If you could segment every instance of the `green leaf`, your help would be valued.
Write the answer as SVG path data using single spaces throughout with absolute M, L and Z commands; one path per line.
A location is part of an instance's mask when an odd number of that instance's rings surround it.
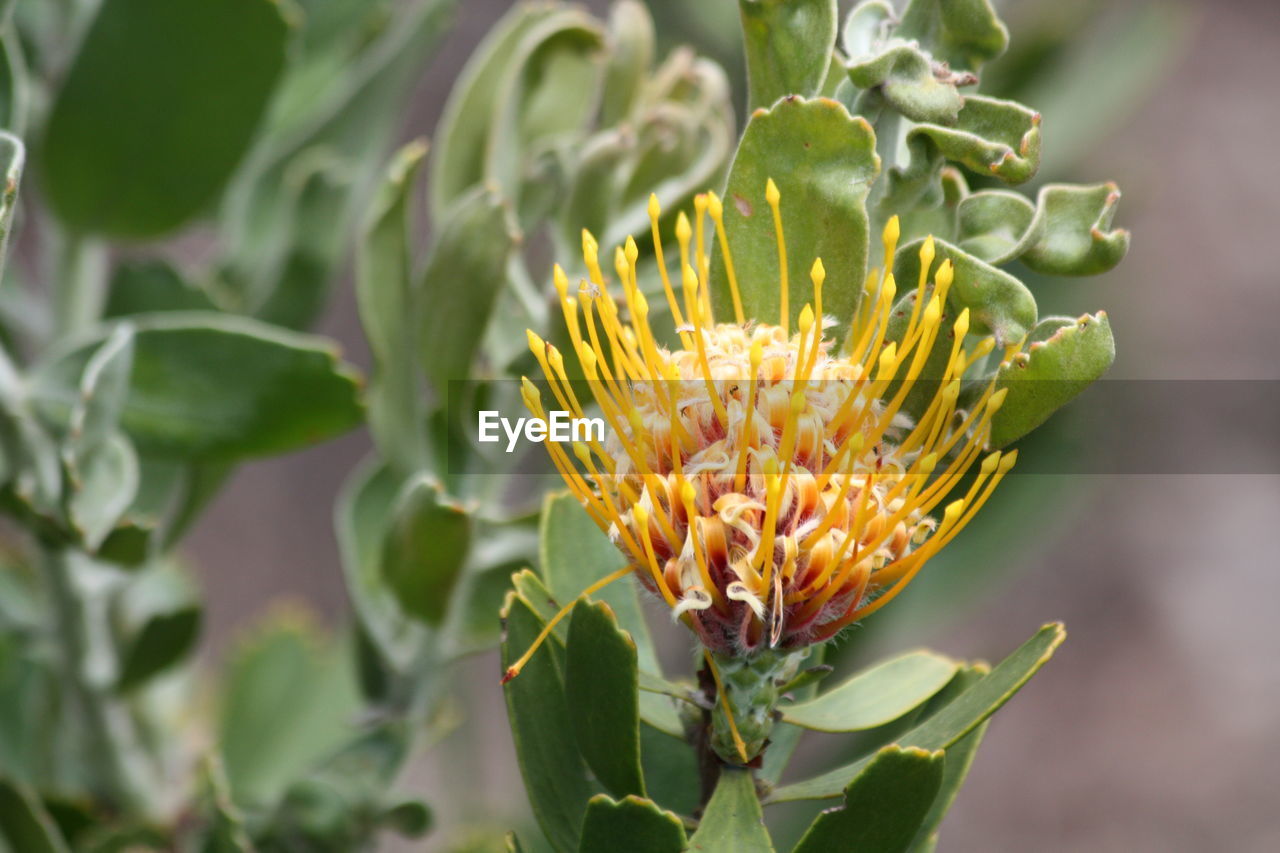
M 952 76 L 948 73 L 938 73 L 930 56 L 911 43 L 895 40 L 875 54 L 856 58 L 847 65 L 847 78 L 861 89 L 877 89 L 894 110 L 915 121 L 954 124 L 965 102 L 956 85 L 974 82 L 969 78 Z
M 1017 692 L 1052 655 L 1065 637 L 1065 631 L 1059 622 L 1045 626 L 977 683 L 923 722 L 903 735 L 897 743 L 902 747 L 917 747 L 927 750 L 945 749 L 958 741 L 985 721 Z M 768 798 L 769 802 L 830 798 L 839 796 L 846 785 L 870 763 L 871 758 L 865 758 L 807 780 L 778 788 Z
M 899 38 L 917 40 L 937 58 L 954 68 L 975 71 L 984 63 L 1001 55 L 1007 47 L 1009 38 L 1007 30 L 996 14 L 989 0 L 910 0 L 895 34 Z
M 1008 389 L 1004 403 L 992 419 L 991 446 L 1002 447 L 1020 438 L 1043 423 L 1052 413 L 1066 404 L 1107 371 L 1115 357 L 1114 339 L 1106 313 L 1101 311 L 1094 315 L 1083 315 L 1074 321 L 1069 318 L 1046 318 L 1031 334 L 1032 341 L 1024 352 L 1017 353 L 998 369 L 997 389 Z
M 1116 266 L 1126 253 L 1129 245 L 1129 233 L 1123 229 L 1110 229 L 1120 195 L 1118 188 L 1112 182 L 1090 186 L 1056 184 L 1043 187 L 1038 196 L 1035 217 L 1028 229 L 1029 244 L 1019 258 L 1032 270 L 1049 275 L 1089 275 L 1104 272 Z
M 635 796 L 628 796 L 620 800 L 614 800 L 605 795 L 598 795 L 590 799 L 584 820 L 579 853 L 612 853 L 624 847 L 630 853 L 679 853 L 686 849 L 686 835 L 681 821 L 675 814 L 663 810 L 650 800 Z
M 579 600 L 571 613 L 565 672 L 565 695 L 579 749 L 588 766 L 606 790 L 618 797 L 630 795 L 645 796 L 645 789 L 640 760 L 640 723 L 638 699 L 636 648 L 629 636 L 618 627 L 616 619 L 607 604 Z
M 844 790 L 845 804 L 843 808 L 823 812 L 810 827 L 792 853 L 824 853 L 838 849 L 875 851 L 879 853 L 905 853 L 940 790 L 944 774 L 944 752 L 891 745 L 881 749 Z
M 962 199 L 957 207 L 957 248 L 987 263 L 1000 264 L 1018 255 L 1024 244 L 1024 238 L 1036 214 L 1036 206 L 1017 192 L 993 190 L 974 193 Z
M 544 20 L 530 26 L 513 51 L 495 98 L 489 105 L 493 118 L 484 153 L 484 176 L 520 213 L 520 222 L 528 222 L 556 204 L 561 160 L 552 153 L 559 145 L 577 140 L 587 127 L 599 96 L 603 34 L 600 23 L 584 11 L 570 7 L 560 8 Z
M 35 793 L 22 785 L 0 778 L 0 839 L 5 840 L 15 853 L 68 853 L 69 848 L 59 833 L 55 824 L 43 807 Z
M 8 133 L 0 132 L 0 175 L 4 182 L 0 190 L 0 275 L 3 275 L 7 258 L 7 252 L 18 195 L 18 191 L 25 161 L 25 147 L 20 139 Z
M 121 663 L 121 670 L 116 686 L 116 690 L 127 691 L 143 683 L 186 657 L 194 647 L 199 635 L 202 613 L 200 606 L 192 605 L 172 612 L 158 613 L 146 621 L 141 630 L 124 651 Z
M 692 814 L 700 805 L 698 760 L 693 748 L 683 736 L 674 736 L 643 722 L 641 728 L 641 759 L 648 798 L 666 808 L 681 814 Z
M 134 360 L 128 397 L 120 423 L 144 453 L 206 459 L 228 459 L 281 453 L 319 442 L 349 430 L 361 421 L 357 379 L 352 369 L 340 361 L 335 345 L 326 339 L 291 333 L 245 318 L 219 314 L 185 313 L 140 317 L 135 320 Z M 78 378 L 100 339 L 56 356 L 38 369 L 33 388 L 43 403 L 57 411 L 74 403 Z
M 637 105 L 641 98 L 654 54 L 654 24 L 652 16 L 644 3 L 637 0 L 622 0 L 611 7 L 605 37 L 608 53 L 603 76 L 599 123 L 604 127 L 611 127 L 625 120 Z
M 202 853 L 254 853 L 254 847 L 245 828 L 243 815 L 232 800 L 230 788 L 221 760 L 217 754 L 207 755 L 202 766 L 200 799 L 212 818 L 201 848 Z
M 926 701 L 943 687 L 954 675 L 958 665 L 955 661 L 927 651 L 917 651 L 905 654 L 879 664 L 855 675 L 813 699 L 783 708 L 784 720 L 810 729 L 832 732 L 855 731 L 869 729 L 895 720 Z
M 124 692 L 134 689 L 189 656 L 193 651 L 199 636 L 202 612 L 192 580 L 177 566 L 167 561 L 161 561 L 130 577 L 112 604 L 111 616 L 114 636 L 120 659 L 115 689 Z
M 628 563 L 625 557 L 592 520 L 576 497 L 568 491 L 555 491 L 544 497 L 539 526 L 539 561 L 542 575 L 552 595 L 562 602 L 572 601 L 588 586 Z M 626 577 L 592 595 L 594 599 L 608 604 L 616 616 L 618 624 L 630 634 L 637 648 L 640 669 L 659 676 L 660 670 L 634 580 Z
M 945 751 L 946 756 L 943 777 L 939 790 L 928 813 L 918 829 L 915 839 L 910 849 L 915 853 L 922 853 L 928 844 L 936 844 L 938 828 L 962 786 L 987 729 L 990 724 L 989 720 L 980 725 Z
M 528 661 L 520 675 L 505 684 L 504 691 L 519 765 L 533 812 L 553 848 L 557 850 L 574 850 L 578 846 L 582 821 L 588 800 L 594 792 L 587 778 L 587 769 L 578 753 L 577 740 L 564 692 L 561 669 L 550 649 L 544 647 Z M 529 648 L 545 623 L 523 597 L 514 592 L 508 594 L 502 614 L 506 627 L 506 634 L 502 647 L 502 663 L 504 670 Z
M 544 499 L 539 528 L 539 559 L 541 570 L 552 595 L 561 602 L 570 602 L 594 582 L 625 565 L 626 560 L 618 549 L 597 527 L 574 496 L 566 491 L 550 493 Z M 639 597 L 644 594 L 633 576 L 616 581 L 594 594 L 593 598 L 608 604 L 615 614 L 619 625 L 629 633 L 637 649 L 639 668 L 644 673 L 660 676 L 661 671 Z M 672 704 L 666 697 L 643 691 L 640 696 L 641 716 L 652 725 L 677 737 L 682 736 L 683 728 Z
M 47 196 L 56 213 L 74 230 L 131 238 L 153 237 L 179 226 L 212 203 L 247 150 L 284 63 L 288 29 L 279 3 L 257 0 L 104 0 L 53 103 L 44 137 L 42 155 Z
M 719 781 L 701 819 L 698 829 L 690 840 L 690 849 L 704 853 L 772 853 L 774 848 L 765 825 L 752 774 L 748 770 L 726 766 L 721 768 Z
M 946 159 L 957 162 L 978 174 L 994 176 L 1009 184 L 1017 184 L 1029 180 L 1039 168 L 1041 149 L 1040 115 L 1017 103 L 976 95 L 967 95 L 954 126 L 928 123 L 915 125 L 907 134 L 907 140 L 926 139 Z
M 126 259 L 114 268 L 108 287 L 108 294 L 103 316 L 109 319 L 156 312 L 191 311 L 216 311 L 216 306 L 205 292 L 192 284 L 175 268 L 165 260 L 153 259 Z
M 553 6 L 521 3 L 516 5 L 490 29 L 484 40 L 476 47 L 454 84 L 437 126 L 435 152 L 432 159 L 429 183 L 432 217 L 439 221 L 454 201 L 485 179 L 484 159 L 493 125 L 493 111 L 506 84 L 509 65 L 520 43 L 534 26 L 560 13 Z
M 415 312 L 422 309 L 414 298 L 412 237 L 415 231 L 410 203 L 418 172 L 428 150 L 423 142 L 413 142 L 402 148 L 393 159 L 385 179 L 367 213 L 356 261 L 356 298 L 364 331 L 376 364 L 369 389 L 371 427 L 381 454 L 400 470 L 407 471 L 422 467 L 426 461 L 419 373 L 414 359 L 404 356 L 416 348 Z
M 854 312 L 867 266 L 868 224 L 865 202 L 871 184 L 880 169 L 873 131 L 864 119 L 850 116 L 842 104 L 826 99 L 805 100 L 785 99 L 769 110 L 756 112 L 747 125 L 729 176 L 725 200 L 725 222 L 746 318 L 773 323 L 780 317 L 780 278 L 774 223 L 764 194 L 770 177 L 779 187 L 788 263 L 791 329 L 804 305 L 812 301 L 811 266 L 821 257 L 830 286 L 823 289 L 823 311 L 840 319 L 839 329 Z M 712 291 L 717 318 L 733 317 L 732 302 L 722 259 L 717 254 L 712 273 Z
M 512 573 L 534 563 L 538 544 L 536 529 L 524 523 L 512 523 L 497 525 L 483 523 L 478 526 L 469 563 L 461 578 L 445 631 L 449 638 L 451 655 L 464 655 L 496 646 L 500 639 L 500 621 L 498 617 L 507 591 L 512 588 Z
M 982 261 L 941 239 L 935 239 L 936 263 L 950 259 L 954 273 L 953 281 L 946 300 L 956 314 L 967 307 L 970 312 L 970 331 L 974 334 L 994 334 L 998 348 L 1021 341 L 1037 321 L 1037 308 L 1034 296 L 1022 282 L 1008 273 Z M 922 240 L 915 240 L 899 248 L 895 257 L 894 271 L 896 280 L 904 285 L 918 281 Z
M 507 204 L 498 194 L 487 188 L 479 188 L 464 195 L 446 212 L 422 278 L 418 345 L 422 366 L 441 403 L 448 397 L 450 380 L 465 380 L 473 375 L 473 363 L 497 295 L 505 282 L 508 259 L 522 240 Z
M 407 668 L 426 635 L 424 628 L 404 612 L 394 594 L 385 581 L 382 565 L 385 544 L 396 499 L 401 489 L 403 479 L 372 457 L 355 470 L 344 485 L 335 504 L 334 523 L 347 591 L 360 624 L 384 660 L 397 669 Z
M 296 616 L 260 628 L 256 637 L 249 638 L 227 666 L 218 740 L 232 791 L 237 804 L 263 804 L 273 802 L 291 782 L 352 736 L 351 724 L 359 703 L 346 651 L 320 637 L 307 623 Z
M 90 551 L 96 551 L 120 521 L 132 502 L 138 489 L 140 476 L 139 461 L 132 445 L 123 435 L 114 434 L 106 439 L 83 450 L 66 452 L 71 461 L 67 464 L 70 492 L 66 497 L 68 521 Z
M 739 0 L 747 65 L 750 109 L 768 108 L 787 95 L 807 97 L 817 94 L 825 78 L 837 33 L 837 3 L 833 0 Z
M 132 327 L 126 323 L 113 328 L 105 341 L 89 358 L 79 382 L 79 396 L 70 414 L 67 440 L 73 446 L 83 448 L 93 447 L 103 442 L 115 431 L 126 403 L 134 353 L 134 335 Z
M 452 592 L 468 554 L 471 540 L 471 518 L 464 508 L 445 496 L 439 483 L 428 476 L 420 476 L 405 484 L 394 504 L 382 556 L 382 574 L 404 611 L 431 625 L 439 625 L 444 619 Z

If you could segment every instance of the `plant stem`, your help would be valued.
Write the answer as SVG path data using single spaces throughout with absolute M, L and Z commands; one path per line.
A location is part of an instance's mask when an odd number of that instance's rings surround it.
M 59 338 L 74 334 L 93 325 L 100 318 L 104 305 L 107 262 L 106 246 L 102 243 L 79 235 L 68 233 L 63 237 L 57 263 L 54 300 L 55 336 Z
M 96 793 L 112 807 L 135 814 L 148 808 L 138 764 L 129 758 L 126 733 L 122 731 L 128 721 L 120 715 L 125 709 L 113 706 L 114 700 L 91 678 L 87 665 L 90 653 L 90 622 L 86 598 L 74 577 L 73 554 L 65 548 L 47 543 L 42 546 L 45 571 L 54 608 L 56 636 L 66 688 L 85 728 L 91 777 Z

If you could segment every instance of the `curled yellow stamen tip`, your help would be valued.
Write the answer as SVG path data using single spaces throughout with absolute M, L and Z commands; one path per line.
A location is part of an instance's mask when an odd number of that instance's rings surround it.
M 526 335 L 529 347 L 532 352 L 537 353 L 545 351 L 545 343 L 541 337 L 532 330 L 526 330 Z
M 638 258 L 639 252 L 638 247 L 633 236 L 628 236 L 625 243 L 624 248 L 625 256 L 629 264 L 634 264 Z
M 968 333 L 970 322 L 969 308 L 965 307 L 961 312 L 954 324 L 953 328 L 956 339 L 963 339 Z
M 569 285 L 569 281 L 567 276 L 562 267 L 557 263 L 553 268 L 553 282 L 562 300 L 567 298 L 567 292 Z
M 588 259 L 588 264 L 598 257 L 598 243 L 589 230 L 584 228 L 582 231 L 582 248 L 584 257 Z
M 655 193 L 651 193 L 648 202 L 647 210 L 648 216 L 652 219 L 658 219 L 661 215 L 661 206 Z
M 826 272 L 821 258 L 816 258 L 810 272 L 811 279 L 816 286 L 820 285 L 825 280 Z

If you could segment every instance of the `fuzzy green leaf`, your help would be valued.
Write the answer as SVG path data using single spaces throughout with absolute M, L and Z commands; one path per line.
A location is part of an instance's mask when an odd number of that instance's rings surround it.
M 926 139 L 946 159 L 959 163 L 978 174 L 995 176 L 1007 184 L 1017 184 L 1029 180 L 1039 168 L 1041 151 L 1040 115 L 1017 103 L 976 95 L 968 95 L 953 127 L 930 123 L 917 125 L 908 132 L 908 141 L 917 138 Z
M 785 99 L 769 110 L 757 111 L 748 123 L 730 173 L 724 203 L 724 217 L 746 318 L 775 323 L 780 313 L 780 275 L 774 224 L 764 193 L 770 177 L 778 186 L 788 262 L 791 329 L 804 305 L 812 301 L 811 267 L 821 257 L 826 271 L 822 310 L 841 320 L 836 329 L 842 328 L 856 307 L 866 269 L 868 249 L 868 220 L 864 201 L 880 166 L 872 129 L 862 117 L 851 117 L 842 105 L 829 99 Z M 718 318 L 733 317 L 732 301 L 722 259 L 717 255 L 712 274 L 712 293 Z
M 493 108 L 506 83 L 508 67 L 521 41 L 534 26 L 557 14 L 554 7 L 522 3 L 512 7 L 511 11 L 495 24 L 474 51 L 455 82 L 438 123 L 429 181 L 433 217 L 438 220 L 449 206 L 468 190 L 485 180 L 484 159 L 492 130 Z
M 935 800 L 944 777 L 944 752 L 892 745 L 880 749 L 865 767 L 844 790 L 845 805 L 841 808 L 822 812 L 794 849 L 793 853 L 822 853 L 838 849 L 875 851 L 879 853 L 902 853 L 907 850 Z
M 183 574 L 166 565 L 162 564 L 142 572 L 131 580 L 118 604 L 119 644 L 121 651 L 120 669 L 115 686 L 118 691 L 129 691 L 186 658 L 193 650 L 198 637 L 202 618 L 201 606 L 194 600 L 190 582 Z
M 579 600 L 571 615 L 565 667 L 565 692 L 579 748 L 588 766 L 607 791 L 619 797 L 646 794 L 640 762 L 640 725 L 635 644 L 625 632 L 619 629 L 616 619 L 607 604 Z
M 340 491 L 334 510 L 334 525 L 347 590 L 360 625 L 384 662 L 395 668 L 408 667 L 424 636 L 424 627 L 406 615 L 383 576 L 383 554 L 396 499 L 401 489 L 402 479 L 383 464 L 371 459 L 366 461 L 352 473 Z
M 284 64 L 288 31 L 281 4 L 264 0 L 105 0 L 81 45 L 51 109 L 42 149 L 46 191 L 52 208 L 74 230 L 134 238 L 152 237 L 179 226 L 213 202 L 248 148 Z
M 783 708 L 785 721 L 811 729 L 832 732 L 855 731 L 873 728 L 898 718 L 926 701 L 943 687 L 953 676 L 958 666 L 955 661 L 930 652 L 918 651 L 905 654 L 879 664 L 855 675 L 815 698 Z
M 568 492 L 556 492 L 545 497 L 540 521 L 539 558 L 542 574 L 553 596 L 562 603 L 572 601 L 588 586 L 627 563 L 622 555 L 588 516 L 576 498 Z M 645 673 L 660 677 L 661 672 L 650 633 L 639 598 L 642 594 L 634 577 L 626 577 L 593 594 L 593 599 L 607 602 L 615 614 L 619 625 L 630 634 L 637 649 L 639 668 Z M 642 691 L 640 705 L 643 718 L 653 726 L 679 737 L 682 729 L 674 708 L 666 697 Z
M 547 838 L 555 850 L 575 850 L 578 846 L 583 816 L 589 799 L 595 792 L 587 777 L 587 769 L 578 752 L 577 739 L 564 693 L 562 672 L 550 648 L 543 647 L 528 661 L 520 675 L 509 681 L 504 690 L 519 765 L 533 812 Z M 502 663 L 505 670 L 530 646 L 546 622 L 520 594 L 513 592 L 508 594 L 502 613 L 507 632 L 502 647 Z
M 96 551 L 106 540 L 132 502 L 139 487 L 140 473 L 138 457 L 131 443 L 121 434 L 115 433 L 87 448 L 65 451 L 70 492 L 66 497 L 68 520 L 90 551 Z
M 426 145 L 418 141 L 405 146 L 394 156 L 387 175 L 367 213 L 356 261 L 356 294 L 360 317 L 375 363 L 369 391 L 371 427 L 382 455 L 400 470 L 414 470 L 426 463 L 418 369 L 414 360 L 403 355 L 413 350 L 416 333 L 413 319 L 419 307 L 414 299 L 412 246 L 413 220 L 410 202 L 418 173 L 426 154 Z
M 1045 626 L 978 682 L 923 722 L 906 733 L 898 741 L 899 746 L 935 750 L 948 748 L 979 726 L 1015 694 L 1047 661 L 1065 637 L 1065 630 L 1059 622 Z M 845 786 L 870 763 L 871 758 L 864 758 L 811 779 L 777 788 L 768 798 L 769 802 L 830 798 L 840 796 Z
M 963 784 L 987 729 L 991 723 L 989 719 L 947 749 L 943 777 L 939 791 L 928 813 L 921 824 L 910 849 L 915 853 L 922 853 L 931 844 L 936 844 L 938 829 Z
M 753 774 L 749 770 L 725 766 L 721 768 L 719 780 L 694 835 L 690 839 L 690 849 L 704 853 L 773 853 L 774 847 L 764 823 L 760 802 L 757 796 Z
M 600 106 L 600 124 L 604 127 L 611 127 L 626 119 L 639 102 L 655 51 L 655 35 L 653 18 L 645 4 L 636 0 L 622 0 L 611 7 L 605 37 L 608 54 L 605 65 Z
M 1031 291 L 1019 280 L 1008 273 L 980 260 L 943 240 L 935 239 L 936 263 L 948 258 L 953 264 L 954 276 L 947 300 L 955 314 L 968 307 L 970 313 L 970 332 L 977 334 L 994 334 L 999 347 L 1020 341 L 1031 329 L 1037 321 L 1037 306 Z M 899 248 L 896 256 L 894 269 L 896 280 L 904 286 L 912 286 L 918 281 L 922 240 L 915 240 Z
M 393 506 L 381 560 L 383 577 L 404 611 L 431 625 L 439 625 L 445 617 L 452 592 L 468 554 L 472 533 L 471 517 L 464 508 L 444 495 L 440 483 L 427 476 L 420 476 L 405 484 Z
M 953 68 L 975 71 L 984 63 L 1001 55 L 1007 47 L 1009 38 L 1007 30 L 996 14 L 989 0 L 910 0 L 895 34 L 899 38 L 917 40 L 941 61 L 945 61 Z
M 294 616 L 275 620 L 247 638 L 227 666 L 218 740 L 234 800 L 242 804 L 272 803 L 289 784 L 352 736 L 351 724 L 358 705 L 356 687 L 345 651 L 321 636 L 306 621 Z
M 949 125 L 956 123 L 964 100 L 957 88 L 957 84 L 972 82 L 971 78 L 956 77 L 937 73 L 931 57 L 913 44 L 895 40 L 876 54 L 854 58 L 847 66 L 848 79 L 861 89 L 878 88 L 887 103 L 895 110 L 913 121 L 930 122 Z
M 1126 253 L 1129 245 L 1129 233 L 1123 229 L 1110 229 L 1121 194 L 1114 183 L 1089 186 L 1055 184 L 1043 187 L 1038 195 L 1035 218 L 1028 229 L 1029 244 L 1020 257 L 1030 269 L 1049 275 L 1089 275 L 1104 272 L 1116 266 Z
M 579 853 L 612 853 L 624 847 L 630 853 L 679 853 L 686 849 L 686 835 L 680 819 L 671 812 L 663 810 L 650 800 L 630 795 L 618 801 L 604 795 L 597 795 L 590 800 L 585 816 Z
M 993 190 L 974 193 L 961 200 L 957 208 L 957 224 L 956 247 L 986 263 L 998 264 L 1015 257 L 1024 243 L 1024 238 L 1036 214 L 1036 206 L 1017 192 Z
M 506 201 L 489 189 L 479 188 L 460 198 L 447 213 L 429 256 L 420 289 L 418 345 L 422 367 L 442 403 L 448 397 L 450 380 L 464 380 L 473 374 L 473 362 L 497 295 L 504 285 L 508 260 L 521 239 Z
M 351 368 L 340 361 L 335 345 L 324 339 L 287 332 L 243 317 L 193 312 L 140 317 L 135 320 L 134 359 L 127 401 L 120 422 L 142 452 L 193 458 L 227 459 L 274 454 L 303 447 L 345 432 L 361 421 L 357 379 Z M 101 338 L 52 359 L 38 370 L 33 387 L 41 402 L 58 412 L 75 404 L 79 377 Z
M 992 419 L 991 446 L 1002 447 L 1030 432 L 1104 374 L 1114 360 L 1116 350 L 1107 314 L 1101 311 L 1094 315 L 1084 315 L 1074 321 L 1069 318 L 1046 318 L 1031 334 L 1032 341 L 1025 350 L 999 366 L 997 389 L 1008 388 L 1004 404 Z
M 837 3 L 833 0 L 739 0 L 746 56 L 750 109 L 768 108 L 789 94 L 809 97 L 817 94 L 826 76 L 829 60 L 837 36 Z

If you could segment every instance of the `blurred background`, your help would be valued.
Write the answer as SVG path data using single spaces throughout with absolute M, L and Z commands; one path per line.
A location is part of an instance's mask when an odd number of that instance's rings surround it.
M 1178 459 L 1163 473 L 1025 474 L 1009 488 L 1022 511 L 997 513 L 963 554 L 988 580 L 971 596 L 954 562 L 932 566 L 904 597 L 903 612 L 853 638 L 856 655 L 925 644 L 958 657 L 998 659 L 1044 621 L 1065 620 L 1070 638 L 1043 674 L 1001 713 L 943 830 L 941 850 L 970 851 L 1054 849 L 1065 851 L 1280 850 L 1280 763 L 1280 619 L 1280 563 L 1268 536 L 1280 516 L 1280 439 L 1261 430 L 1217 431 L 1201 386 L 1188 384 L 1184 405 L 1197 427 L 1185 428 L 1175 405 L 1110 418 L 1105 402 L 1128 386 L 1115 384 L 1081 397 L 1074 416 L 1105 443 L 1108 431 L 1138 438 L 1153 458 Z M 1149 3 L 1148 38 L 1135 40 L 1133 51 L 1150 53 L 1153 74 L 1134 92 L 1115 92 L 1114 108 L 1100 111 L 1082 139 L 1054 132 L 1052 97 L 1063 78 L 1048 77 L 1024 100 L 1046 112 L 1043 180 L 1118 181 L 1125 195 L 1116 222 L 1135 234 L 1129 256 L 1115 272 L 1058 288 L 1052 309 L 1071 313 L 1107 309 L 1120 350 L 1111 380 L 1260 380 L 1233 390 L 1275 410 L 1280 349 L 1276 238 L 1280 191 L 1272 159 L 1280 121 L 1272 86 L 1280 77 L 1280 15 L 1271 0 L 1209 4 Z M 356 434 L 289 457 L 244 466 L 201 520 L 186 549 L 208 597 L 204 660 L 216 667 L 240 630 L 283 601 L 302 605 L 333 625 L 349 613 L 331 520 L 333 500 L 345 476 L 369 450 L 368 436 Z M 446 830 L 430 837 L 436 845 L 474 820 L 522 814 L 525 798 L 509 740 L 495 654 L 476 658 L 456 686 L 472 712 L 463 726 L 413 767 L 410 786 L 427 794 Z M 401 136 L 430 136 L 452 82 L 481 36 L 510 4 L 501 0 L 467 0 L 451 35 L 424 74 Z M 741 77 L 734 29 L 725 30 L 698 4 L 651 2 L 663 43 L 693 42 Z M 317 330 L 341 341 L 352 361 L 369 363 L 349 284 L 340 289 Z M 1008 0 L 1000 5 L 1017 46 L 1069 13 L 1045 3 Z M 476 786 L 450 786 L 449 767 L 464 759 L 477 765 Z M 1221 460 L 1225 454 L 1250 462 L 1228 470 L 1194 464 L 1198 454 Z M 1021 532 L 1030 523 L 1041 538 L 1032 546 Z M 1064 64 L 1054 74 L 1083 71 Z

